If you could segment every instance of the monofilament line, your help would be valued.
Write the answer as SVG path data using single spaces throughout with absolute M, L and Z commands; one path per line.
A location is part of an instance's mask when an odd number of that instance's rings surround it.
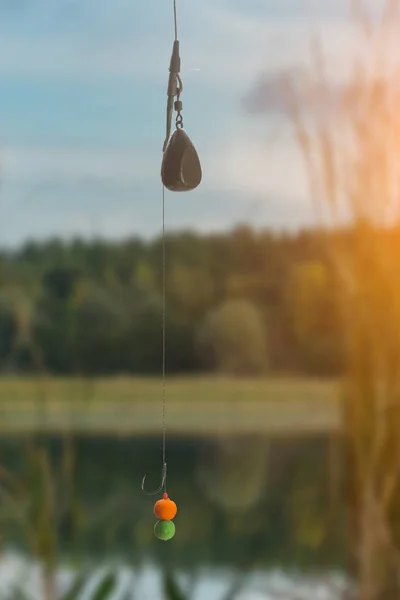
M 163 461 L 164 483 L 164 492 L 167 493 L 166 460 L 166 376 L 166 254 L 165 231 L 165 187 L 162 183 L 162 451 Z M 176 42 L 178 39 L 177 8 L 177 0 L 173 0 L 174 25 L 175 37 Z
M 166 494 L 167 488 L 166 465 L 166 379 L 166 254 L 165 231 L 165 187 L 162 183 L 162 453 L 164 480 L 164 491 Z M 173 0 L 175 41 L 178 41 L 177 8 L 177 0 Z
M 176 0 L 174 0 L 174 19 L 175 37 L 175 41 L 179 40 L 178 39 L 178 35 L 177 16 L 177 4 Z
M 162 188 L 162 438 L 163 460 L 163 469 L 166 468 L 166 401 L 165 395 L 166 379 L 166 266 L 165 221 L 165 187 L 163 183 Z M 164 481 L 164 491 L 166 494 L 167 486 L 166 475 Z

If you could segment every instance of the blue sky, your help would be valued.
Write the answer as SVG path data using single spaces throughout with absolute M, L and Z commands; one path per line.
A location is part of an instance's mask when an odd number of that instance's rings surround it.
M 0 0 L 0 164 L 2 175 L 0 186 L 0 244 L 14 246 L 29 238 L 42 239 L 55 235 L 66 237 L 99 235 L 113 239 L 132 234 L 155 235 L 160 231 L 160 165 L 165 123 L 165 94 L 173 35 L 172 0 Z M 262 74 L 300 65 L 306 60 L 310 23 L 321 30 L 332 61 L 332 73 L 339 73 L 351 38 L 344 10 L 345 0 L 230 0 L 178 0 L 185 128 L 195 144 L 202 160 L 204 179 L 200 189 L 187 194 L 167 194 L 167 228 L 192 228 L 205 231 L 226 229 L 243 219 L 264 226 L 294 226 L 312 220 L 301 161 L 288 135 L 273 113 L 255 117 L 248 114 L 242 100 Z

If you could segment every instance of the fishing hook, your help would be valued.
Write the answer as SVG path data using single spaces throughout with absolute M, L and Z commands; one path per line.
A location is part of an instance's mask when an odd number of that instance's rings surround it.
M 162 468 L 162 477 L 160 486 L 155 490 L 150 492 L 146 490 L 144 486 L 146 477 L 146 475 L 143 477 L 142 482 L 142 490 L 145 494 L 150 495 L 155 495 L 159 493 L 163 488 L 166 484 L 167 468 L 167 464 L 168 463 L 164 462 Z

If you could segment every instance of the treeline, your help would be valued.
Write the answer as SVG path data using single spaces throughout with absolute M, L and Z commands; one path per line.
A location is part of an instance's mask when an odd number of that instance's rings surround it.
M 336 287 L 329 249 L 332 240 L 315 231 L 303 231 L 293 234 L 265 231 L 260 233 L 242 225 L 226 234 L 201 235 L 185 232 L 167 236 L 166 242 L 167 368 L 170 373 L 218 371 L 239 375 L 253 375 L 269 371 L 332 375 L 340 373 L 342 360 L 341 330 L 335 292 Z M 2 252 L 0 259 L 0 367 L 3 372 L 27 372 L 40 369 L 57 374 L 113 374 L 120 373 L 151 374 L 160 372 L 162 340 L 162 248 L 160 238 L 148 243 L 138 238 L 116 243 L 76 240 L 67 244 L 57 240 L 44 243 L 29 243 L 15 252 Z M 349 232 L 340 234 L 351 244 Z

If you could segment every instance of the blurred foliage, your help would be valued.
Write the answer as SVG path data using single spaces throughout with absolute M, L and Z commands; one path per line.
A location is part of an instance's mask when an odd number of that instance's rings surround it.
M 166 571 L 163 576 L 163 591 L 165 600 L 189 600 L 189 596 L 184 593 L 181 589 L 176 579 L 170 571 Z
M 323 236 L 317 231 L 303 231 L 291 234 L 255 231 L 243 225 L 226 234 L 201 235 L 185 232 L 167 236 L 167 298 L 168 372 L 222 370 L 238 375 L 272 370 L 305 372 L 315 374 L 335 374 L 341 371 L 342 348 L 339 319 L 335 298 L 336 285 L 328 250 L 332 236 L 341 237 L 347 245 L 352 243 L 350 231 L 334 232 Z M 148 243 L 136 238 L 118 243 L 76 240 L 70 243 L 54 240 L 42 244 L 32 242 L 15 251 L 3 251 L 1 255 L 0 308 L 0 370 L 25 372 L 41 366 L 54 374 L 73 374 L 158 373 L 161 353 L 160 332 L 162 302 L 161 251 L 160 238 Z
M 341 370 L 342 362 L 340 339 L 340 329 L 337 318 L 335 318 L 335 291 L 337 287 L 334 280 L 334 273 L 321 261 L 314 260 L 297 264 L 292 268 L 288 282 L 288 292 L 287 297 L 288 311 L 291 316 L 293 329 L 302 370 L 307 373 L 333 374 Z
M 219 372 L 236 375 L 253 375 L 265 372 L 267 363 L 266 328 L 260 311 L 248 301 L 232 300 L 226 302 L 208 315 L 200 333 L 199 342 L 203 349 L 204 354 L 209 356 L 212 367 Z
M 127 594 L 125 589 L 125 594 L 116 595 L 117 581 L 117 574 L 113 571 L 107 571 L 100 577 L 96 583 L 92 586 L 93 573 L 89 573 L 83 572 L 74 577 L 66 592 L 60 595 L 52 596 L 50 600 L 84 600 L 110 600 L 113 598 L 116 600 L 125 600 L 131 596 Z M 26 585 L 16 582 L 11 585 L 9 590 L 2 592 L 4 600 L 32 600 L 36 599 Z
M 72 577 L 72 581 L 69 585 L 64 593 L 58 594 L 51 600 L 130 600 L 134 597 L 131 583 L 118 588 L 118 571 L 113 569 L 104 571 L 102 576 L 96 578 L 96 572 L 88 571 L 90 572 L 83 571 Z M 182 591 L 175 575 L 169 571 L 165 571 L 162 580 L 162 593 L 164 600 L 190 600 L 191 596 Z M 29 589 L 29 584 L 14 582 L 6 589 L 1 591 L 2 600 L 38 600 Z M 93 586 L 93 579 L 97 580 Z

